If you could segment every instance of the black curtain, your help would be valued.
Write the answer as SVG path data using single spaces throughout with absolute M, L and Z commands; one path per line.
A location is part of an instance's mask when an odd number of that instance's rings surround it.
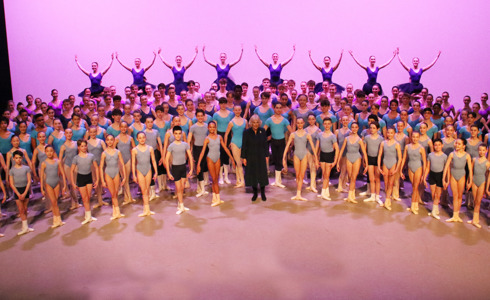
M 4 2 L 0 0 L 0 44 L 1 42 L 0 49 L 0 112 L 7 108 L 7 101 L 12 99 L 12 91 L 9 62 L 8 49 L 5 18 Z

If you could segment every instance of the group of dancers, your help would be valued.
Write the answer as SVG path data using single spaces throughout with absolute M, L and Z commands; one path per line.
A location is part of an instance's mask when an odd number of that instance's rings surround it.
M 268 183 L 269 164 L 274 164 L 274 187 L 283 188 L 282 177 L 288 170 L 288 163 L 292 163 L 296 177 L 296 193 L 292 200 L 306 201 L 302 194 L 306 171 L 310 170 L 309 190 L 317 194 L 317 177 L 322 183 L 320 198 L 330 201 L 330 175 L 333 169 L 339 172 L 338 193 L 347 193 L 346 201 L 356 204 L 356 181 L 360 172 L 367 174 L 368 186 L 365 202 L 374 202 L 391 211 L 392 200 L 400 201 L 400 188 L 407 174 L 412 184 L 410 213 L 418 214 L 425 189 L 429 186 L 433 201 L 430 215 L 439 220 L 439 203 L 448 204 L 448 187 L 452 189 L 453 215 L 447 222 L 462 222 L 460 214 L 463 196 L 467 191 L 466 202 L 474 206 L 473 218 L 468 222 L 478 227 L 480 204 L 485 193 L 489 194 L 488 125 L 487 118 L 490 111 L 487 93 L 482 94 L 481 104 L 465 96 L 464 107 L 457 109 L 449 101 L 448 91 L 435 98 L 420 82 L 420 75 L 435 64 L 437 57 L 428 67 L 420 68 L 418 59 L 414 57 L 412 69 L 404 64 L 397 49 L 387 64 L 377 67 L 375 57 L 370 57 L 369 67 L 355 61 L 368 72 L 368 82 L 359 90 L 348 84 L 344 88 L 332 82 L 332 75 L 339 65 L 331 66 L 329 56 L 324 59 L 325 68 L 314 65 L 322 72 L 323 80 L 319 85 L 312 80 L 301 82 L 297 91 L 295 81 L 280 79 L 280 69 L 293 58 L 294 52 L 286 62 L 279 64 L 276 53 L 270 66 L 271 78 L 264 78 L 261 85 L 254 86 L 250 96 L 247 83 L 229 85 L 228 71 L 241 57 L 232 65 L 226 64 L 226 54 L 221 54 L 219 64 L 208 63 L 218 70 L 218 79 L 207 92 L 200 93 L 200 84 L 192 80 L 183 85 L 183 74 L 196 58 L 183 67 L 181 56 L 177 57 L 175 66 L 162 62 L 174 71 L 176 82 L 167 85 L 162 83 L 155 87 L 145 81 L 141 62 L 138 58 L 133 69 L 134 83 L 124 89 L 124 98 L 118 95 L 114 86 L 107 88 L 100 86 L 102 77 L 109 68 L 99 73 L 97 63 L 92 63 L 92 73 L 85 71 L 76 58 L 79 68 L 90 77 L 92 85 L 81 94 L 81 104 L 77 106 L 74 94 L 61 101 L 56 90 L 51 90 L 52 99 L 47 103 L 30 95 L 26 95 L 26 103 L 10 101 L 0 120 L 0 162 L 5 185 L 0 181 L 4 203 L 9 196 L 16 201 L 22 226 L 19 236 L 32 231 L 27 222 L 27 209 L 32 186 L 39 184 L 42 195 L 46 198 L 46 212 L 53 212 L 53 229 L 63 225 L 58 205 L 60 196 L 72 199 L 71 209 L 79 208 L 78 191 L 85 211 L 84 224 L 94 221 L 90 202 L 93 192 L 97 200 L 97 207 L 109 204 L 102 199 L 104 187 L 110 192 L 113 211 L 111 219 L 123 218 L 117 196 L 123 195 L 124 205 L 134 202 L 129 184 L 131 180 L 138 185 L 143 203 L 142 217 L 154 214 L 150 209 L 150 201 L 157 198 L 157 183 L 159 192 L 168 190 L 167 179 L 174 181 L 178 215 L 188 210 L 184 203 L 185 189 L 190 187 L 190 178 L 197 177 L 196 197 L 206 196 L 209 177 L 212 183 L 212 207 L 222 204 L 218 185 L 231 183 L 228 175 L 232 167 L 236 175 L 236 188 L 251 186 L 253 191 L 252 201 L 257 201 L 260 188 L 261 199 L 266 202 L 265 187 Z M 391 62 L 396 56 L 410 73 L 411 83 L 393 87 L 391 97 L 382 94 L 382 88 L 376 81 L 376 72 Z M 380 178 L 382 174 L 385 185 L 385 200 L 380 193 Z

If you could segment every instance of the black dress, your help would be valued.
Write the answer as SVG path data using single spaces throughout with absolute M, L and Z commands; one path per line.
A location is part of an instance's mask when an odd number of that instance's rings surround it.
M 266 130 L 259 127 L 256 134 L 251 127 L 243 132 L 243 140 L 241 152 L 241 158 L 246 159 L 248 164 L 245 167 L 245 185 L 255 187 L 258 185 L 263 186 L 269 185 L 266 159 L 269 155 Z

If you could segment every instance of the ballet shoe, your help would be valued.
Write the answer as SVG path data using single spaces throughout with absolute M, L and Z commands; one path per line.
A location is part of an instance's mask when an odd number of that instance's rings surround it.
M 440 220 L 440 216 L 436 213 L 432 212 L 430 213 L 428 213 L 428 215 L 438 220 Z
M 275 186 L 281 188 L 286 188 L 284 187 L 286 186 L 281 183 L 275 183 Z
M 224 183 L 224 182 L 221 178 L 218 182 L 219 185 L 223 185 Z
M 214 201 L 216 202 L 212 202 L 211 206 L 214 207 L 215 207 L 221 204 L 221 202 L 219 201 Z
M 446 222 L 450 223 L 457 222 L 458 222 L 457 219 L 458 218 L 453 217 L 451 218 L 446 220 Z
M 478 223 L 472 221 L 474 220 L 470 220 L 468 221 L 467 222 L 467 223 L 472 225 L 479 229 L 483 227 Z
M 402 200 L 398 197 L 393 197 L 392 199 L 396 201 L 400 201 Z
M 463 220 L 458 216 L 457 215 L 456 221 L 460 223 L 463 223 Z
M 359 196 L 367 196 L 368 194 L 368 192 L 366 191 L 365 192 L 361 192 L 360 191 Z
M 93 208 L 94 209 L 99 208 L 103 205 L 100 203 L 98 203 L 94 205 Z
M 315 193 L 318 193 L 318 190 L 314 187 L 310 187 L 310 190 Z
M 51 228 L 54 228 L 52 229 L 60 227 L 66 224 L 64 223 L 66 222 L 59 222 L 57 223 L 52 225 Z
M 239 188 L 244 187 L 244 184 L 242 183 L 238 183 L 238 184 L 233 187 L 235 188 Z
M 182 213 L 185 211 L 179 208 L 176 213 L 178 215 L 182 214 Z
M 26 228 L 17 233 L 18 237 L 19 236 L 26 234 L 30 232 L 32 232 L 35 230 L 32 228 L 28 228 L 30 227 Z
M 225 178 L 224 181 L 224 183 L 229 184 L 231 184 L 231 181 L 227 178 Z
M 92 217 L 88 218 L 85 219 L 85 220 L 80 223 L 83 225 L 84 225 L 97 220 L 96 218 Z
M 363 200 L 363 202 L 375 202 L 376 200 L 375 194 L 371 194 L 371 195 L 370 197 Z
M 391 205 L 386 205 L 386 202 L 384 205 L 384 208 L 388 210 L 389 211 L 391 211 L 392 210 Z

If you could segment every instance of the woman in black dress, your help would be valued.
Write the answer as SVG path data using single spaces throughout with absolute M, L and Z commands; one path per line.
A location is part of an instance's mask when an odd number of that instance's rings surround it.
M 260 127 L 261 123 L 260 119 L 256 114 L 250 118 L 250 128 L 243 132 L 243 139 L 241 156 L 245 170 L 245 186 L 252 186 L 254 194 L 252 198 L 252 202 L 256 200 L 258 196 L 258 190 L 257 185 L 260 186 L 262 201 L 266 201 L 265 191 L 265 187 L 268 183 L 266 158 L 269 156 L 266 129 Z

